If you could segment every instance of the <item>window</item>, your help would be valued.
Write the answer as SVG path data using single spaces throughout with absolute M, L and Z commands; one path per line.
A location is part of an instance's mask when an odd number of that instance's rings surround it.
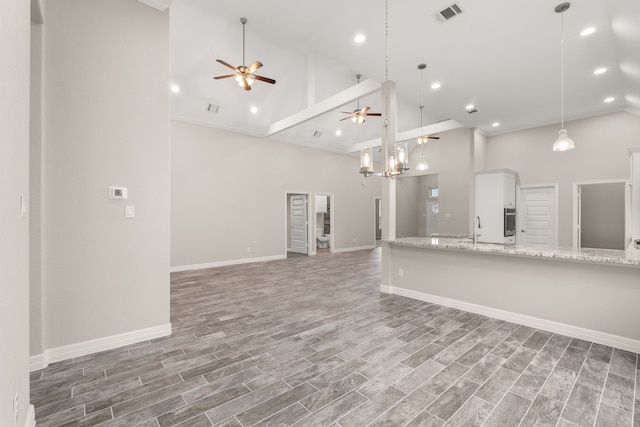
M 436 187 L 432 188 L 429 188 L 429 197 L 432 198 L 438 198 L 438 188 Z

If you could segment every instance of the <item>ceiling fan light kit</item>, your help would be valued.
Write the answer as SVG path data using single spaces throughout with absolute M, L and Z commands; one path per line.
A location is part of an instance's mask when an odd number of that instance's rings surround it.
M 361 124 L 365 122 L 367 116 L 381 116 L 381 113 L 370 113 L 367 111 L 371 108 L 367 106 L 360 108 L 359 103 L 359 98 L 357 101 L 357 107 L 354 111 L 350 112 L 343 111 L 341 112 L 345 114 L 349 114 L 349 117 L 342 118 L 340 121 L 351 119 L 352 122 L 356 124 Z M 356 75 L 358 85 L 360 82 L 361 74 Z
M 276 80 L 253 74 L 257 70 L 264 65 L 259 61 L 255 61 L 250 66 L 245 66 L 245 27 L 247 22 L 248 22 L 246 18 L 241 18 L 240 21 L 243 25 L 242 48 L 242 65 L 235 67 L 220 59 L 215 60 L 225 66 L 233 70 L 234 74 L 215 76 L 214 79 L 221 79 L 234 77 L 239 86 L 243 87 L 244 90 L 251 90 L 251 87 L 254 81 L 257 80 L 272 84 L 276 84 Z

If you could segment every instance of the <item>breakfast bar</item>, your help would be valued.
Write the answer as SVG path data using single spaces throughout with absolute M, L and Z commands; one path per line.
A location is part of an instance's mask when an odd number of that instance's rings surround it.
M 384 241 L 382 246 L 382 278 L 381 291 L 447 306 L 636 352 L 640 352 L 640 250 L 631 246 L 628 250 L 551 248 L 531 246 L 475 243 L 468 236 L 433 236 L 402 238 Z

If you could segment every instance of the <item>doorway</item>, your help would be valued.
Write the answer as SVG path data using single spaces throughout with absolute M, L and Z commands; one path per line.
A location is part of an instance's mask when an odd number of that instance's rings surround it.
M 381 198 L 377 197 L 374 200 L 374 236 L 377 247 L 379 245 L 382 238 L 382 213 Z
M 517 242 L 520 244 L 527 244 L 542 245 L 550 247 L 557 247 L 558 239 L 557 217 L 558 215 L 557 184 L 552 184 L 548 185 L 534 185 L 520 186 L 517 211 L 519 214 L 517 225 Z
M 574 183 L 574 248 L 591 248 L 624 250 L 626 246 L 629 218 L 628 209 L 630 198 L 628 180 L 611 180 L 598 182 Z
M 308 255 L 310 247 L 309 242 L 309 206 L 308 202 L 309 198 L 309 193 L 287 193 L 286 198 L 286 252 L 288 253 Z
M 326 193 L 316 193 L 315 200 L 315 233 L 311 238 L 312 241 L 310 246 L 315 249 L 316 253 L 321 252 L 333 253 L 335 236 L 333 222 L 335 208 L 333 195 Z

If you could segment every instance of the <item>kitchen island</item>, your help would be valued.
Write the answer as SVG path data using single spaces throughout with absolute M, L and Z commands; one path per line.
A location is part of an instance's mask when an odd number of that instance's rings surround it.
M 381 291 L 452 307 L 640 353 L 640 249 L 631 248 L 627 251 L 592 249 L 553 249 L 531 246 L 474 243 L 467 236 L 435 236 L 423 238 L 416 237 L 396 239 L 383 242 Z

